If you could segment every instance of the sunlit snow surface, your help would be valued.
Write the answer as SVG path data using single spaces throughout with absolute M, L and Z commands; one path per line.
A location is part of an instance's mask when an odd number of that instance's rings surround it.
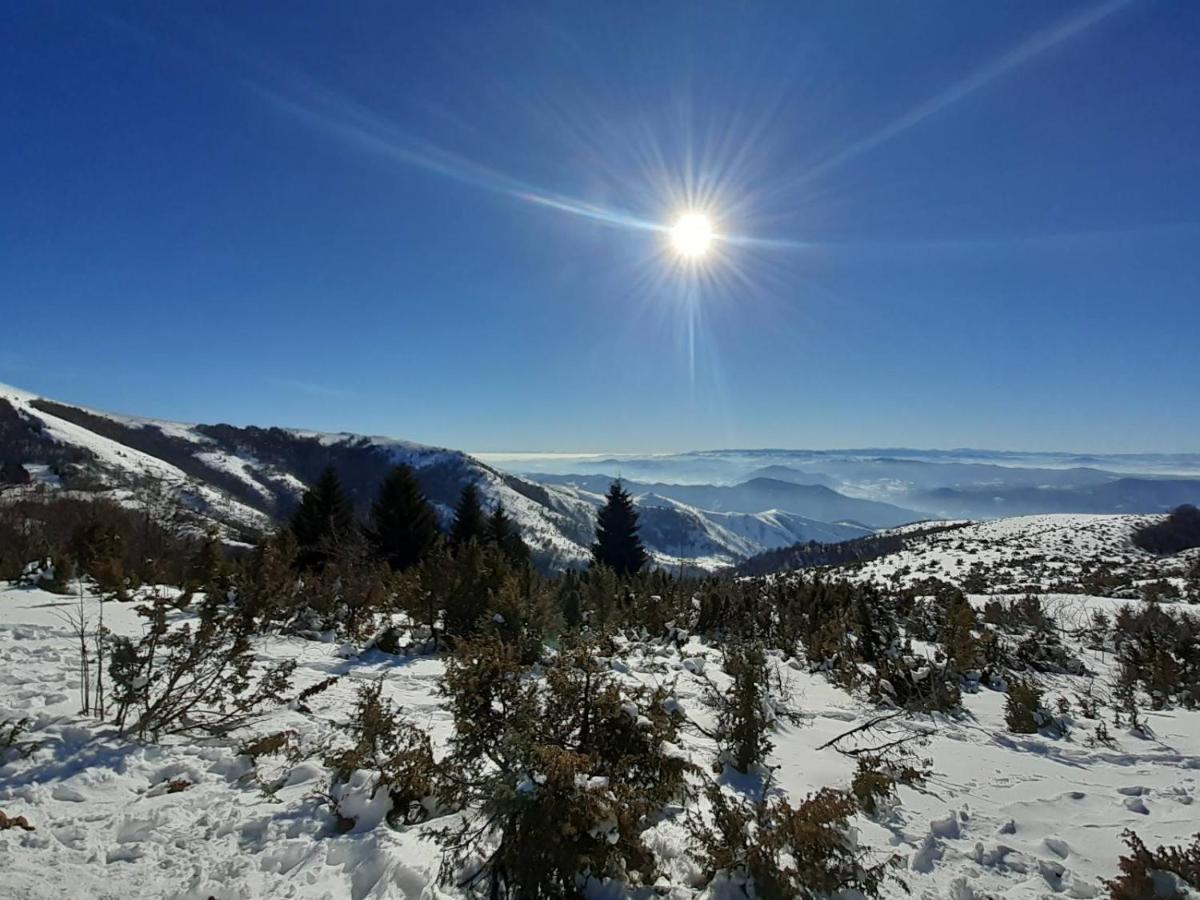
M 238 741 L 171 740 L 158 747 L 117 738 L 109 727 L 78 719 L 76 656 L 71 634 L 61 615 L 77 601 L 34 589 L 0 589 L 0 718 L 32 717 L 31 738 L 44 743 L 32 758 L 0 765 L 0 808 L 10 816 L 25 815 L 37 831 L 0 831 L 0 894 L 18 898 L 368 898 L 458 896 L 454 888 L 431 888 L 440 858 L 420 826 L 400 833 L 381 823 L 383 807 L 362 797 L 359 827 L 348 835 L 335 834 L 329 813 L 313 795 L 327 787 L 328 772 L 312 761 L 293 768 L 275 803 L 264 799 L 247 777 L 251 766 L 237 754 Z M 1200 713 L 1176 709 L 1146 713 L 1154 737 L 1141 738 L 1109 724 L 1116 746 L 1088 746 L 1093 723 L 1080 719 L 1067 739 L 1008 734 L 1003 723 L 1004 695 L 985 689 L 964 696 L 965 715 L 959 719 L 916 717 L 907 724 L 929 731 L 928 755 L 936 773 L 923 792 L 902 788 L 900 806 L 879 821 L 859 818 L 860 839 L 870 848 L 904 854 L 912 896 L 926 898 L 1101 896 L 1100 879 L 1115 875 L 1122 828 L 1133 828 L 1151 845 L 1181 842 L 1200 829 L 1195 797 L 1200 769 Z M 406 714 L 444 743 L 450 727 L 435 690 L 443 667 L 435 657 L 395 657 L 373 652 L 358 656 L 340 644 L 272 636 L 257 641 L 262 660 L 297 659 L 296 691 L 342 672 L 347 677 L 313 700 L 311 714 L 277 709 L 246 733 L 294 729 L 311 745 L 346 721 L 359 682 L 378 677 Z M 1123 517 L 1029 517 L 934 536 L 925 548 L 875 562 L 854 577 L 880 577 L 937 560 L 939 571 L 958 571 L 993 541 L 992 556 L 1018 558 L 1060 548 L 1068 523 L 1072 559 L 1135 559 Z M 819 745 L 865 719 L 875 710 L 792 661 L 775 658 L 804 714 L 804 725 L 786 728 L 774 736 L 779 785 L 794 799 L 823 785 L 846 786 L 853 762 Z M 697 669 L 724 685 L 719 649 L 692 638 L 685 646 L 633 641 L 616 677 L 649 684 L 676 682 L 674 695 L 689 717 L 710 727 Z M 678 899 L 700 895 L 681 820 L 670 816 L 647 836 Z M 1139 601 L 1054 594 L 1045 600 L 1065 628 L 1083 622 L 1091 611 Z M 105 625 L 132 634 L 139 626 L 131 604 L 105 603 Z M 707 772 L 715 753 L 711 741 L 692 730 L 680 742 Z M 1087 678 L 1044 676 L 1048 701 L 1084 688 Z M 1113 657 L 1088 651 L 1084 661 L 1097 673 L 1093 689 L 1104 695 Z M 195 783 L 185 791 L 167 794 L 164 783 L 179 777 Z M 612 884 L 596 895 L 621 896 Z

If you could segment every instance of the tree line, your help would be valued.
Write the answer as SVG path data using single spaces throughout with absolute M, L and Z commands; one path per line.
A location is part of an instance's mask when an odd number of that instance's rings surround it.
M 288 526 L 297 543 L 296 566 L 303 571 L 321 571 L 334 559 L 355 559 L 367 554 L 388 564 L 393 571 L 406 571 L 422 562 L 441 546 L 453 551 L 474 544 L 498 549 L 511 563 L 520 566 L 532 562 L 532 553 L 517 524 L 499 500 L 487 513 L 478 487 L 471 482 L 463 487 L 447 532 L 441 529 L 436 511 L 425 495 L 413 467 L 401 463 L 383 480 L 366 521 L 361 523 L 335 469 L 330 465 L 305 493 Z M 606 566 L 622 578 L 636 575 L 646 567 L 650 558 L 639 536 L 638 514 L 631 497 L 618 480 L 613 482 L 596 519 L 596 539 L 591 549 L 594 564 Z

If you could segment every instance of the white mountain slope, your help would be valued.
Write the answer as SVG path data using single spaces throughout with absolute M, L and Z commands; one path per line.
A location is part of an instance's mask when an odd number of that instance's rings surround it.
M 594 535 L 594 513 L 604 499 L 598 494 L 567 486 L 545 485 L 499 471 L 462 452 L 383 437 L 322 433 L 292 429 L 185 424 L 102 412 L 61 403 L 0 384 L 0 462 L 19 462 L 48 490 L 85 491 L 129 504 L 176 498 L 192 511 L 196 527 L 219 522 L 231 537 L 261 531 L 291 512 L 303 491 L 326 465 L 334 465 L 360 512 L 366 509 L 380 480 L 397 463 L 411 464 L 444 521 L 448 521 L 463 485 L 476 483 L 488 508 L 500 502 L 517 521 L 538 562 L 552 569 L 586 562 Z M 680 563 L 706 570 L 723 568 L 764 550 L 808 540 L 837 541 L 868 533 L 863 527 L 824 523 L 786 512 L 717 513 L 662 498 L 641 498 L 644 540 L 655 559 L 666 566 Z
M 853 579 L 869 580 L 884 585 L 912 586 L 933 577 L 969 590 L 973 571 L 986 574 L 988 583 L 1013 591 L 1041 593 L 1096 588 L 1102 580 L 1109 595 L 1136 597 L 1144 583 L 1165 579 L 1184 591 L 1184 577 L 1200 559 L 1200 548 L 1161 558 L 1132 544 L 1134 531 L 1163 517 L 1150 515 L 1055 514 L 1016 517 L 969 524 L 961 528 L 915 537 L 904 549 L 866 562 L 840 567 L 837 573 Z
M 240 529 L 260 531 L 291 510 L 306 486 L 328 463 L 337 467 L 352 497 L 361 508 L 385 473 L 398 462 L 413 466 L 442 517 L 447 520 L 463 483 L 475 482 L 489 507 L 501 501 L 519 523 L 527 540 L 541 559 L 552 565 L 571 565 L 587 557 L 581 537 L 590 525 L 591 507 L 519 479 L 505 476 L 460 452 L 387 438 L 290 430 L 193 425 L 114 414 L 65 405 L 1 384 L 0 397 L 25 424 L 28 434 L 19 459 L 31 472 L 56 473 L 50 481 L 61 488 L 99 494 L 135 505 L 152 489 L 176 497 L 196 513 L 198 524 L 214 520 L 235 533 Z M 13 428 L 0 433 L 0 459 L 13 458 Z

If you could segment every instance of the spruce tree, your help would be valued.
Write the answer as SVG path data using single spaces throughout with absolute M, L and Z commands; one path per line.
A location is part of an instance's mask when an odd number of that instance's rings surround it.
M 423 492 L 412 468 L 406 465 L 398 465 L 381 485 L 379 495 L 372 508 L 368 535 L 378 555 L 395 570 L 404 570 L 418 563 L 434 549 L 439 539 L 439 531 L 436 514 Z
M 455 512 L 455 516 L 450 533 L 450 543 L 459 548 L 472 540 L 481 541 L 487 539 L 488 523 L 480 503 L 479 491 L 474 484 L 467 484 L 463 489 Z
M 648 556 L 638 535 L 638 516 L 631 497 L 618 480 L 610 486 L 605 506 L 598 513 L 596 531 L 597 540 L 592 549 L 594 562 L 612 569 L 618 576 L 625 577 L 638 573 L 648 562 Z
M 509 560 L 518 564 L 526 562 L 530 559 L 530 551 L 520 534 L 519 528 L 516 524 L 506 513 L 502 503 L 498 503 L 487 523 L 487 539 L 499 546 Z
M 14 460 L 7 460 L 0 464 L 0 484 L 23 485 L 31 483 L 32 477 L 26 468 L 20 463 Z
M 328 465 L 315 484 L 305 494 L 290 524 L 299 549 L 296 559 L 298 567 L 303 570 L 322 569 L 355 536 L 356 524 L 352 506 L 333 467 Z

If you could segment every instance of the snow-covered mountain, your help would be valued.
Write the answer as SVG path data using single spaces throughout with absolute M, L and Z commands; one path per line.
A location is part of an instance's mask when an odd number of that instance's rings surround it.
M 398 462 L 411 465 L 442 517 L 447 520 L 463 486 L 474 481 L 489 506 L 501 501 L 518 522 L 541 563 L 553 567 L 583 562 L 591 531 L 592 507 L 571 496 L 500 472 L 463 453 L 394 439 L 346 434 L 325 434 L 291 429 L 183 424 L 100 412 L 63 404 L 9 387 L 0 387 L 0 460 L 20 463 L 40 482 L 54 489 L 102 493 L 134 505 L 153 495 L 179 498 L 199 522 L 216 521 L 233 533 L 261 531 L 292 512 L 306 485 L 312 483 L 326 465 L 334 465 L 357 508 L 366 510 L 383 476 Z
M 921 528 L 896 530 L 902 541 L 900 547 L 870 559 L 838 566 L 831 576 L 873 582 L 883 587 L 915 588 L 933 578 L 972 592 L 985 582 L 994 592 L 1092 594 L 1132 598 L 1141 597 L 1147 585 L 1169 584 L 1182 597 L 1194 590 L 1189 578 L 1200 566 L 1200 548 L 1160 556 L 1138 547 L 1133 539 L 1138 530 L 1163 519 L 1161 515 L 1055 514 L 1015 517 L 982 522 L 925 523 Z
M 8 491 L 51 490 L 103 495 L 131 505 L 180 500 L 199 528 L 216 521 L 233 538 L 258 533 L 291 513 L 306 486 L 313 482 L 327 464 L 334 466 L 360 512 L 366 510 L 382 477 L 398 462 L 413 466 L 427 494 L 446 522 L 464 484 L 475 482 L 489 507 L 501 501 L 519 523 L 540 564 L 550 569 L 585 563 L 594 534 L 594 518 L 607 482 L 587 486 L 547 484 L 501 471 L 464 452 L 382 437 L 321 433 L 284 428 L 186 424 L 107 413 L 70 405 L 0 384 L 0 464 L 19 465 L 32 476 L 35 486 Z M 801 514 L 800 508 L 741 511 L 722 506 L 719 511 L 646 492 L 637 499 L 643 511 L 643 538 L 659 563 L 713 570 L 766 550 L 808 540 L 837 541 L 860 536 L 871 529 L 857 524 L 836 524 Z M 842 510 L 838 498 L 857 511 L 865 501 L 843 498 L 824 487 L 819 489 L 820 510 Z M 905 513 L 890 508 L 881 524 L 891 524 Z

